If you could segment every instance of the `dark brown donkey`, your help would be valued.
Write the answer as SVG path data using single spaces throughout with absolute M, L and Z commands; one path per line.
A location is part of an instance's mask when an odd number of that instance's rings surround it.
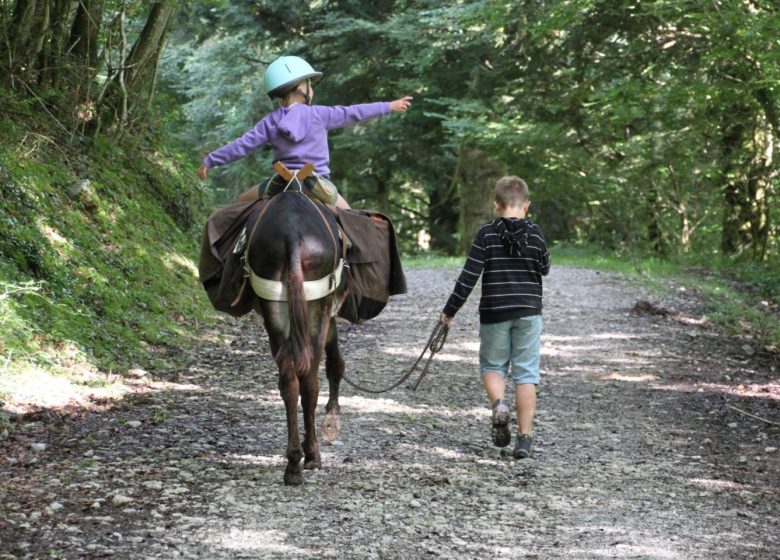
M 247 225 L 249 235 L 246 255 L 247 263 L 254 274 L 252 283 L 258 296 L 253 308 L 262 315 L 273 355 L 279 370 L 279 389 L 285 404 L 288 430 L 287 465 L 284 476 L 284 484 L 297 485 L 303 482 L 303 469 L 319 468 L 321 464 L 315 417 L 319 391 L 318 370 L 324 350 L 329 392 L 322 436 L 331 440 L 338 432 L 340 408 L 338 402 L 339 385 L 344 371 L 344 362 L 339 349 L 335 317 L 331 313 L 341 301 L 346 283 L 336 275 L 343 253 L 336 222 L 325 206 L 300 193 L 287 190 L 273 197 L 264 207 L 260 215 L 250 219 Z M 303 408 L 304 436 L 301 446 L 298 422 L 298 397 Z M 330 287 L 337 289 L 321 297 Z

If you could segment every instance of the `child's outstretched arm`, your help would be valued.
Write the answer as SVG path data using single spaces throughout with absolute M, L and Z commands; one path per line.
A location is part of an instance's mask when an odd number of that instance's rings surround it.
M 250 130 L 240 137 L 208 154 L 199 168 L 197 173 L 199 178 L 203 180 L 207 177 L 208 169 L 218 165 L 223 165 L 244 157 L 253 152 L 268 142 L 269 136 L 269 131 L 267 119 L 264 119 L 259 122 Z
M 324 125 L 326 129 L 330 130 L 356 124 L 362 121 L 383 116 L 395 112 L 403 112 L 407 111 L 411 103 L 411 96 L 406 96 L 391 102 L 380 102 L 350 105 L 348 106 L 314 106 L 313 109 Z

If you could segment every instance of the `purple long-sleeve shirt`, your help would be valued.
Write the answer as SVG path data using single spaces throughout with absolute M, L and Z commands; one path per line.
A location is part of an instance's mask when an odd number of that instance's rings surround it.
M 204 160 L 205 165 L 210 168 L 219 165 L 223 165 L 243 157 L 267 144 L 273 148 L 274 160 L 281 162 L 290 169 L 299 169 L 309 162 L 313 164 L 317 173 L 326 176 L 330 175 L 329 162 L 328 131 L 384 115 L 390 113 L 390 105 L 387 101 L 347 106 L 314 106 L 295 104 L 289 107 L 279 107 L 267 115 L 245 134 L 226 145 L 210 153 Z

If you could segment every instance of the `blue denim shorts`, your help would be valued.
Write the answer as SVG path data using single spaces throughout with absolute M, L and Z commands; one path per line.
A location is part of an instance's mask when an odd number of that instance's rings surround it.
M 541 314 L 498 323 L 488 324 L 480 324 L 480 368 L 482 377 L 489 371 L 494 371 L 500 373 L 505 380 L 511 363 L 512 378 L 515 384 L 538 384 L 540 375 L 539 371 L 540 361 L 540 340 L 543 323 Z

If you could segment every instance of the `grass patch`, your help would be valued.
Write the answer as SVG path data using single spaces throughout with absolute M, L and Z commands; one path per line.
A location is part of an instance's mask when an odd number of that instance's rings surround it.
M 679 263 L 657 257 L 653 255 L 629 255 L 611 252 L 592 247 L 579 245 L 568 245 L 560 244 L 550 248 L 553 260 L 553 266 L 561 264 L 621 273 L 629 275 L 664 276 L 677 274 L 682 270 Z
M 448 266 L 462 266 L 465 261 L 465 256 L 448 256 L 432 254 L 421 254 L 419 255 L 403 256 L 402 261 L 403 267 L 408 269 L 427 268 L 434 268 Z

